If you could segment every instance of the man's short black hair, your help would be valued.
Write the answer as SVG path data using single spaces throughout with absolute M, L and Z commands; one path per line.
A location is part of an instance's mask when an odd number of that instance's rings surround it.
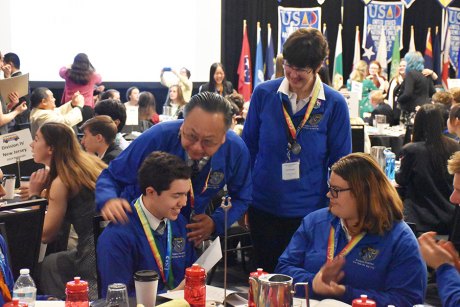
M 191 168 L 185 164 L 187 163 L 179 157 L 165 152 L 155 151 L 146 157 L 141 166 L 138 173 L 138 177 L 139 185 L 143 194 L 146 195 L 146 189 L 152 186 L 159 195 L 164 191 L 169 190 L 172 182 L 175 180 L 182 179 L 186 180 L 191 178 Z
M 20 60 L 17 54 L 13 53 L 8 53 L 4 55 L 4 63 L 12 63 L 16 69 L 20 69 Z
M 106 99 L 102 100 L 96 104 L 94 109 L 95 115 L 107 115 L 111 117 L 113 121 L 118 120 L 120 122 L 117 128 L 120 133 L 125 125 L 127 117 L 125 105 L 118 100 L 114 99 Z
M 232 107 L 229 101 L 220 95 L 215 93 L 207 92 L 202 92 L 191 97 L 190 101 L 185 105 L 184 110 L 184 119 L 195 107 L 199 107 L 203 110 L 209 113 L 222 113 L 224 116 L 225 125 L 226 129 L 230 129 L 232 122 L 232 118 L 233 114 Z
M 31 104 L 31 108 L 37 108 L 40 104 L 42 101 L 42 100 L 47 98 L 47 94 L 46 92 L 50 89 L 43 87 L 39 87 L 35 89 L 34 89 L 31 94 L 30 99 Z

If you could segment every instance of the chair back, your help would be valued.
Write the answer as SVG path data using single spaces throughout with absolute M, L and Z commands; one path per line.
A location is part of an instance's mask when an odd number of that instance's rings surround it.
M 97 278 L 98 298 L 102 298 L 102 284 L 101 280 L 97 263 L 98 263 L 97 258 L 97 242 L 99 237 L 110 222 L 105 220 L 104 220 L 102 216 L 98 215 L 93 218 L 93 230 L 94 240 L 95 252 L 96 260 Z
M 10 207 L 3 207 L 0 211 L 0 223 L 4 223 L 7 242 L 11 261 L 10 263 L 14 279 L 18 278 L 20 269 L 25 268 L 29 268 L 32 276 L 37 276 L 35 275 L 37 268 L 41 242 L 41 238 L 43 229 L 43 225 L 47 200 L 43 199 L 30 202 L 24 202 Z

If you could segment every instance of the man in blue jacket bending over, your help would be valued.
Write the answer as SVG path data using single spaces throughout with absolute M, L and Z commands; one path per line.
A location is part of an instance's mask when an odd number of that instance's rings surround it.
M 181 212 L 189 222 L 192 216 L 194 223 L 187 224 L 188 234 L 188 239 L 198 246 L 212 234 L 224 234 L 224 212 L 222 208 L 217 208 L 211 216 L 206 215 L 205 211 L 213 197 L 226 185 L 228 193 L 232 200 L 232 206 L 228 213 L 228 226 L 239 219 L 245 212 L 251 199 L 252 188 L 249 152 L 243 141 L 233 132 L 228 130 L 232 122 L 232 112 L 230 103 L 217 94 L 205 92 L 192 97 L 184 110 L 184 120 L 169 121 L 155 125 L 141 135 L 111 163 L 109 167 L 101 173 L 96 185 L 96 199 L 97 207 L 105 219 L 123 223 L 128 222 L 126 212 L 132 212 L 129 203 L 141 194 L 136 178 L 137 172 L 145 157 L 154 151 L 163 151 L 181 157 L 192 169 L 192 188 L 189 194 L 187 205 Z
M 143 194 L 131 204 L 132 212 L 128 216 L 130 223 L 126 224 L 111 224 L 104 231 L 98 241 L 98 268 L 101 276 L 103 297 L 105 297 L 108 285 L 112 283 L 125 283 L 128 288 L 129 296 L 135 296 L 135 289 L 133 276 L 136 271 L 143 270 L 154 270 L 159 274 L 158 292 L 163 292 L 177 288 L 184 278 L 185 269 L 193 264 L 195 257 L 193 246 L 186 238 L 186 220 L 180 213 L 181 209 L 186 205 L 190 184 L 191 169 L 179 157 L 163 152 L 153 152 L 144 161 L 139 171 L 139 182 Z

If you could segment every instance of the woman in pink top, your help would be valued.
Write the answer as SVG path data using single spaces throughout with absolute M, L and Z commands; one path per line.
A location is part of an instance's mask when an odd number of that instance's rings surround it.
M 59 74 L 66 81 L 65 84 L 64 93 L 62 97 L 62 103 L 70 100 L 75 92 L 79 91 L 84 97 L 85 101 L 85 105 L 94 108 L 93 93 L 95 85 L 101 83 L 101 78 L 100 74 L 96 73 L 94 68 L 89 60 L 87 55 L 83 53 L 80 53 L 75 56 L 74 61 L 70 68 L 66 67 L 61 67 Z

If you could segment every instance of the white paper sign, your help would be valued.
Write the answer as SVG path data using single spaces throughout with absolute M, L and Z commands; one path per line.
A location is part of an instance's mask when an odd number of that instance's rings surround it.
M 218 263 L 222 257 L 222 251 L 220 241 L 220 237 L 217 237 L 209 246 L 205 251 L 195 262 L 205 269 L 206 272 L 210 272 L 214 265 Z
M 349 111 L 350 118 L 351 117 L 359 117 L 359 98 L 357 93 L 355 92 L 350 92 L 350 96 L 348 100 L 347 100 Z
M 132 106 L 126 106 L 126 111 L 127 117 L 125 125 L 131 126 L 135 126 L 138 125 L 138 107 Z
M 448 87 L 449 89 L 456 88 L 460 87 L 460 79 L 447 79 Z
M 351 84 L 351 92 L 359 94 L 358 95 L 358 100 L 361 100 L 362 98 L 363 87 L 363 83 L 362 82 L 352 81 Z
M 7 134 L 0 135 L 0 166 L 3 166 L 15 163 L 19 158 L 21 162 L 22 161 L 28 160 L 33 158 L 31 149 L 30 145 L 32 142 L 31 134 L 29 129 L 26 129 Z

